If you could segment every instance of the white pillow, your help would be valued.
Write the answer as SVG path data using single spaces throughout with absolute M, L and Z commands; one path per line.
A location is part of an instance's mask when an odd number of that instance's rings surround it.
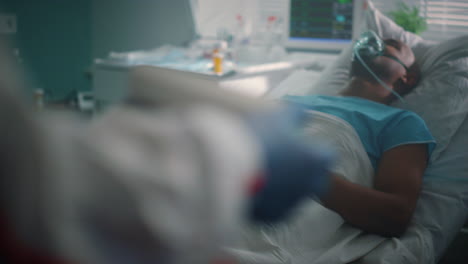
M 420 115 L 425 121 L 438 144 L 432 156 L 432 160 L 436 160 L 445 149 L 453 136 L 467 115 L 468 109 L 468 35 L 437 44 L 423 39 L 419 36 L 405 31 L 373 6 L 370 0 L 366 6 L 366 17 L 360 31 L 373 30 L 383 38 L 392 38 L 400 40 L 409 45 L 413 50 L 422 72 L 422 79 L 419 85 L 409 94 L 405 97 L 406 105 L 396 101 L 393 106 L 412 111 Z M 335 94 L 345 86 L 349 80 L 349 74 L 351 63 L 352 49 L 351 45 L 342 51 L 336 62 L 326 69 L 320 77 L 304 94 Z

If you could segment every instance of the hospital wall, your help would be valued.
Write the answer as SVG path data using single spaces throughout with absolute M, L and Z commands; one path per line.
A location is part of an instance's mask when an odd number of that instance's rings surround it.
M 5 13 L 15 14 L 17 18 L 17 32 L 9 37 L 13 40 L 13 46 L 18 48 L 20 57 L 31 81 L 28 90 L 31 94 L 33 90 L 40 88 L 44 90 L 48 98 L 53 101 L 63 99 L 75 90 L 91 90 L 91 83 L 86 73 L 91 63 L 91 31 L 90 18 L 91 0 L 10 0 L 2 0 Z
M 31 81 L 28 90 L 30 96 L 34 90 L 39 88 L 44 89 L 49 99 L 53 101 L 64 100 L 75 91 L 91 90 L 91 82 L 89 74 L 94 58 L 101 58 L 107 56 L 110 51 L 127 51 L 141 49 L 149 49 L 165 44 L 184 44 L 194 37 L 194 29 L 189 6 L 189 0 L 42 0 L 0 0 L 0 5 L 3 13 L 15 14 L 17 18 L 17 33 L 8 35 L 13 41 L 14 45 L 20 52 L 20 56 Z

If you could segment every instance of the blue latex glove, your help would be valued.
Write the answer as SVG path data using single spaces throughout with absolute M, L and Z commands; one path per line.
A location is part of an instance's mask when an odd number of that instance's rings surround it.
M 316 195 L 321 196 L 327 191 L 329 182 L 329 171 L 333 158 L 331 151 L 317 145 L 313 145 L 304 141 L 299 135 L 305 120 L 310 120 L 310 114 L 306 114 L 304 110 L 297 106 L 289 105 L 277 112 L 263 113 L 250 118 L 251 125 L 258 136 L 263 147 L 264 161 L 264 179 L 258 178 L 252 198 L 249 210 L 249 218 L 255 222 L 273 223 L 284 219 L 302 199 Z

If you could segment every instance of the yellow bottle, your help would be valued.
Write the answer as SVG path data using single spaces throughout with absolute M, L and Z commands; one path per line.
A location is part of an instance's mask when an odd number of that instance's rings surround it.
M 215 49 L 213 53 L 212 59 L 213 61 L 213 70 L 215 74 L 219 74 L 219 75 L 223 73 L 223 61 L 224 57 L 221 53 L 219 49 Z

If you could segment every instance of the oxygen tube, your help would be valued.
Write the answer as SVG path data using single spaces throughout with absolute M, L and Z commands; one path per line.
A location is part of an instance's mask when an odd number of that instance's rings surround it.
M 385 44 L 375 32 L 371 31 L 366 31 L 368 32 L 364 32 L 354 45 L 353 50 L 355 57 L 357 57 L 360 62 L 365 68 L 378 82 L 380 84 L 398 98 L 401 102 L 405 103 L 404 99 L 396 92 L 392 89 L 379 78 L 370 68 L 361 56 L 361 53 L 365 54 L 366 57 L 373 58 L 384 55 L 382 54 L 385 48 Z

